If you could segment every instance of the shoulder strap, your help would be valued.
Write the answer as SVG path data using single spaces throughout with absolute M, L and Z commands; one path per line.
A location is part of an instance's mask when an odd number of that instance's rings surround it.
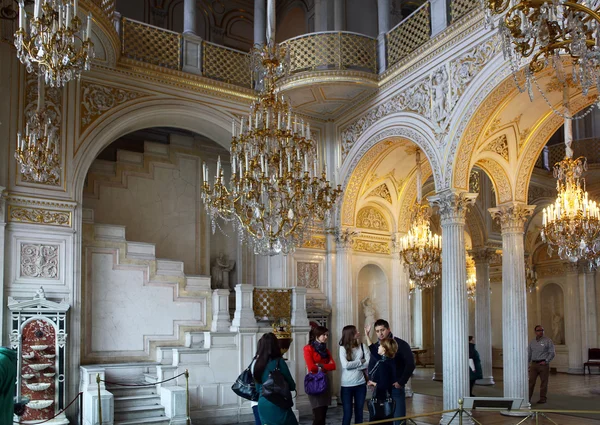
M 369 376 L 372 376 L 382 362 L 382 360 L 378 360 L 377 362 L 371 371 L 368 372 Z
M 363 360 L 365 357 L 364 346 L 362 343 L 360 344 L 362 352 L 362 356 Z

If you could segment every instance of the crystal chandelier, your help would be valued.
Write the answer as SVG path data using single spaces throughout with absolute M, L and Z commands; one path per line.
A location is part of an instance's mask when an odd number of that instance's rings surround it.
M 580 86 L 584 96 L 600 82 L 600 50 L 597 43 L 600 38 L 600 15 L 595 11 L 596 7 L 586 0 L 569 1 L 559 0 L 552 1 L 546 0 L 482 0 L 485 7 L 487 22 L 492 23 L 492 15 L 502 15 L 499 31 L 503 42 L 504 58 L 509 60 L 514 76 L 525 65 L 526 87 L 531 99 L 533 99 L 532 83 L 536 86 L 548 104 L 552 106 L 536 80 L 535 74 L 551 66 L 558 81 L 564 86 L 569 83 L 567 79 L 571 80 L 572 84 Z M 564 64 L 571 65 L 571 76 L 566 75 Z M 526 89 L 518 87 L 522 92 Z M 556 113 L 563 114 L 553 108 Z
M 420 151 L 416 150 L 416 155 L 417 169 L 416 173 L 417 195 L 417 201 L 413 208 L 412 216 L 412 220 L 413 225 L 406 235 L 400 239 L 400 250 L 405 266 L 409 273 L 409 277 L 419 289 L 429 288 L 435 286 L 441 276 L 441 237 L 432 233 L 430 229 L 430 225 L 429 221 L 430 213 L 428 205 L 422 203 L 421 173 L 420 162 Z
M 587 162 L 585 156 L 573 160 L 571 120 L 564 119 L 566 153 L 565 158 L 554 165 L 554 176 L 557 180 L 557 197 L 555 203 L 547 206 L 543 210 L 541 235 L 542 241 L 548 244 L 548 253 L 552 256 L 553 248 L 557 249 L 559 257 L 563 260 L 574 262 L 585 260 L 598 264 L 600 251 L 600 210 L 596 202 L 589 200 L 587 191 L 585 191 L 585 181 L 582 177 L 583 172 L 587 170 Z
M 54 125 L 52 113 L 44 106 L 44 85 L 41 75 L 38 80 L 38 101 L 36 111 L 29 116 L 27 122 L 24 135 L 20 133 L 17 134 L 17 143 L 15 155 L 21 174 L 31 177 L 34 181 L 43 183 L 51 181 L 58 181 L 60 174 L 60 163 L 58 147 L 57 127 Z
M 27 15 L 23 2 L 19 2 L 19 23 L 14 42 L 19 60 L 25 65 L 28 73 L 35 72 L 43 75 L 47 84 L 53 87 L 61 87 L 74 78 L 79 78 L 82 71 L 89 70 L 91 61 L 94 57 L 93 43 L 91 42 L 92 16 L 88 14 L 85 35 L 82 31 L 82 23 L 77 14 L 77 0 L 35 0 L 33 15 L 27 24 Z
M 286 51 L 274 42 L 271 36 L 266 46 L 253 50 L 253 77 L 261 92 L 251 106 L 248 116 L 232 123 L 232 140 L 230 150 L 231 172 L 229 184 L 225 183 L 224 171 L 219 157 L 214 186 L 208 184 L 208 169 L 203 165 L 204 180 L 202 198 L 215 230 L 215 218 L 235 222 L 240 237 L 248 240 L 257 255 L 290 254 L 309 236 L 316 221 L 328 222 L 336 202 L 340 197 L 342 187 L 333 188 L 327 179 L 326 166 L 320 173 L 318 169 L 317 144 L 311 137 L 310 125 L 294 114 L 289 102 L 276 93 L 276 80 L 286 72 Z M 269 0 L 269 12 L 274 8 L 274 2 Z M 270 24 L 268 34 L 273 35 Z
M 467 278 L 466 282 L 467 290 L 467 296 L 469 300 L 474 300 L 476 296 L 476 282 L 477 284 L 476 275 L 476 269 L 475 262 L 472 256 L 466 253 L 466 264 Z

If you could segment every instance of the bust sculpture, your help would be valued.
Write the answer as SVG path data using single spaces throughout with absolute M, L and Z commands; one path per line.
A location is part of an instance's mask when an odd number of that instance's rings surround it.
M 212 285 L 211 285 L 213 289 L 230 289 L 229 271 L 232 271 L 235 265 L 235 261 L 229 260 L 225 254 L 222 251 L 218 256 L 215 262 L 211 269 Z

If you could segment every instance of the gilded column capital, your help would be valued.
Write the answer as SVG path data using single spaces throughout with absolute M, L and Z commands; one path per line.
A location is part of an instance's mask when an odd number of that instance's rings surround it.
M 464 224 L 467 210 L 469 206 L 473 205 L 478 195 L 477 193 L 471 193 L 452 190 L 447 190 L 428 198 L 429 202 L 434 206 L 438 206 L 441 219 L 441 224 L 461 223 Z
M 497 254 L 495 249 L 486 247 L 480 247 L 482 248 L 473 249 L 470 253 L 474 260 L 476 264 L 481 264 L 490 263 L 494 259 Z
M 520 203 L 513 203 L 493 208 L 488 209 L 493 219 L 499 221 L 501 226 L 502 234 L 509 233 L 524 233 L 524 224 L 535 209 L 535 205 L 528 205 Z
M 401 240 L 405 233 L 399 232 L 392 234 L 391 251 L 392 255 L 399 256 L 399 255 L 401 251 Z
M 334 230 L 334 234 L 337 250 L 348 250 L 352 249 L 354 242 L 354 238 L 360 235 L 360 232 L 355 230 L 351 228 L 346 228 L 344 229 L 338 229 Z

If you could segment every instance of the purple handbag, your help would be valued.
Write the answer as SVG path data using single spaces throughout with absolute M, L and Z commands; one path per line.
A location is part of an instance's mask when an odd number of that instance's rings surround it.
M 327 387 L 327 378 L 325 373 L 320 369 L 316 374 L 308 373 L 305 377 L 304 382 L 304 386 L 306 394 L 311 395 L 318 395 L 324 393 Z

